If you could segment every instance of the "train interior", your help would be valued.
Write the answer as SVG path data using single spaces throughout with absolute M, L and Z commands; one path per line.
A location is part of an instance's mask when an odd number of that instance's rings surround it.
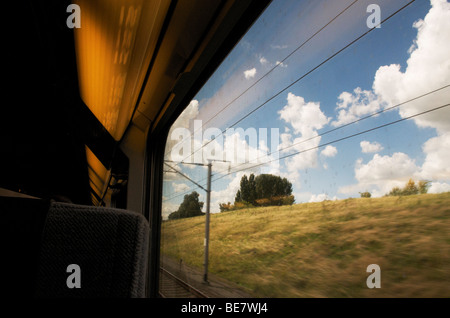
M 189 100 L 264 8 L 269 1 L 139 1 L 27 1 L 7 5 L 9 31 L 5 41 L 10 48 L 6 65 L 8 77 L 5 100 L 14 101 L 13 105 L 2 107 L 2 164 L 1 179 L 2 197 L 36 198 L 87 206 L 106 206 L 130 210 L 144 215 L 150 225 L 151 242 L 149 246 L 149 286 L 146 296 L 156 296 L 158 288 L 155 284 L 157 263 L 159 214 L 148 212 L 158 205 L 160 182 L 158 172 L 162 163 L 157 160 L 158 151 L 164 151 L 162 141 L 170 124 L 187 104 Z M 10 270 L 17 274 L 35 263 L 21 257 L 23 263 Z M 10 283 L 22 291 L 28 280 Z M 77 4 L 81 14 L 75 18 L 76 10 L 71 10 L 71 4 Z M 16 248 L 23 248 L 32 242 L 21 242 Z M 81 28 L 74 27 L 77 18 L 81 18 Z M 4 209 L 11 208 L 7 203 Z
M 450 5 L 446 0 L 417 1 L 381 0 L 375 5 L 369 1 L 201 0 L 27 0 L 5 4 L 4 63 L 6 85 L 0 115 L 0 208 L 8 230 L 5 244 L 7 287 L 12 297 L 227 297 L 231 298 L 372 297 L 449 297 L 449 211 L 450 173 L 446 162 L 450 147 L 449 131 L 450 61 L 447 55 Z M 185 291 L 175 291 L 170 276 L 177 276 Z

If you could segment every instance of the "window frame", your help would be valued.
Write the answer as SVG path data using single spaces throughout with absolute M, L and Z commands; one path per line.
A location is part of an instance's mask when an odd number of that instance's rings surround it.
M 163 174 L 163 167 L 166 142 L 170 128 L 175 121 L 235 46 L 246 33 L 263 12 L 272 0 L 239 0 L 233 2 L 232 6 L 213 36 L 204 49 L 192 70 L 187 75 L 187 81 L 182 83 L 181 88 L 177 90 L 175 96 L 166 110 L 161 116 L 160 120 L 150 126 L 146 138 L 146 147 L 144 165 L 144 215 L 150 224 L 150 237 L 147 282 L 147 297 L 155 298 L 159 296 L 159 279 L 160 249 L 162 214 Z

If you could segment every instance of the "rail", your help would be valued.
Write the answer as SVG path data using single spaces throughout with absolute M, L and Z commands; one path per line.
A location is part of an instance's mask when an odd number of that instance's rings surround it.
M 160 297 L 165 298 L 174 298 L 179 297 L 186 298 L 190 297 L 195 298 L 210 298 L 202 292 L 165 269 L 160 266 L 160 272 L 166 277 L 170 280 L 163 279 L 162 275 L 160 281 L 165 282 L 163 288 L 160 288 L 159 293 Z

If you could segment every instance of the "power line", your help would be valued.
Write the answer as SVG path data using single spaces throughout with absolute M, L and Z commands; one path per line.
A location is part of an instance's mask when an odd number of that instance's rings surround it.
M 229 175 L 242 171 L 247 170 L 261 166 L 266 165 L 277 160 L 281 160 L 303 153 L 321 148 L 339 142 L 361 135 L 383 128 L 400 123 L 404 121 L 436 111 L 444 108 L 450 106 L 450 103 L 449 103 L 412 115 L 381 125 L 356 133 L 321 144 L 320 145 L 292 153 L 270 161 L 256 164 L 250 167 L 246 167 L 242 169 L 236 170 L 220 176 L 211 181 L 213 182 L 217 181 Z M 164 202 L 173 199 L 181 195 L 177 195 L 169 198 L 163 201 Z M 190 190 L 185 193 L 192 191 Z
M 361 39 L 374 30 L 377 27 L 375 26 L 362 34 L 339 50 L 333 54 L 301 76 L 296 80 L 281 90 L 261 104 L 238 120 L 221 132 L 222 136 L 229 128 L 233 127 L 256 112 L 268 103 L 280 95 L 285 91 L 302 80 L 309 75 L 332 59 Z M 380 22 L 379 25 L 387 21 L 400 12 L 416 0 L 411 0 L 406 4 Z M 199 148 L 183 159 L 182 158 L 182 162 L 193 155 L 213 141 L 214 140 L 210 140 Z
M 333 54 L 316 66 L 304 74 L 296 80 L 271 97 L 260 105 L 231 125 L 221 132 L 221 136 L 230 128 L 236 125 L 243 120 L 250 116 L 269 102 L 278 96 L 286 90 L 291 87 L 322 66 L 355 43 L 374 30 L 377 27 L 375 26 L 356 38 L 338 51 Z M 380 24 L 384 23 L 400 12 L 416 0 L 411 0 L 406 4 L 381 21 Z M 186 157 L 182 159 L 180 163 L 184 163 L 184 160 L 192 156 L 197 152 L 202 149 L 215 139 L 212 139 L 194 151 Z M 254 167 L 273 162 L 273 160 L 268 162 L 259 164 Z M 178 197 L 179 195 L 166 199 L 169 200 Z M 334 131 L 344 127 L 339 127 L 331 131 Z M 253 167 L 246 168 L 240 171 L 252 168 Z M 232 173 L 240 172 L 238 170 Z M 231 174 L 230 172 L 224 176 Z M 344 11 L 348 9 L 347 7 Z M 350 6 L 354 4 L 352 3 Z M 280 158 L 276 159 L 279 160 Z
M 193 183 L 205 191 L 209 191 L 206 189 L 195 181 L 190 178 L 184 174 L 180 171 L 171 166 L 165 162 L 163 163 L 173 170 L 172 172 L 179 174 Z M 169 170 L 168 172 L 170 172 Z
M 207 179 L 208 179 L 207 183 L 207 187 L 206 189 L 196 182 L 187 176 L 170 165 L 166 162 L 163 163 L 170 168 L 175 172 L 179 174 L 193 183 L 199 187 L 206 191 L 206 214 L 205 227 L 204 250 L 204 270 L 203 281 L 208 283 L 208 273 L 209 251 L 209 243 L 210 221 L 210 212 L 211 190 L 212 164 L 212 161 L 209 161 L 207 165 L 208 169 Z M 201 164 L 195 164 L 198 165 L 203 165 Z
M 269 156 L 275 153 L 280 152 L 311 140 L 325 135 L 338 130 L 355 124 L 362 121 L 373 117 L 394 109 L 432 94 L 447 88 L 450 87 L 450 84 L 449 84 L 436 89 L 410 99 L 392 106 L 379 111 L 375 112 L 364 117 L 358 119 L 351 122 L 329 130 L 312 137 L 299 141 L 288 146 L 271 152 L 263 157 Z M 232 168 L 235 169 L 241 166 L 251 164 L 249 163 L 242 163 Z M 230 172 L 230 166 L 228 169 L 217 172 L 216 174 L 220 174 L 226 171 Z M 199 183 L 207 179 L 203 178 L 197 181 Z M 255 159 L 256 160 L 262 158 L 262 156 Z M 183 163 L 186 164 L 195 164 L 193 163 Z M 181 163 L 179 162 L 173 162 L 176 163 Z M 196 164 L 199 165 L 204 165 L 202 164 Z
M 267 76 L 295 53 L 326 28 L 334 21 L 345 12 L 359 0 L 355 0 L 342 11 L 332 19 L 329 21 L 317 31 L 285 57 L 278 63 L 275 64 L 269 71 L 264 74 L 256 81 L 237 96 L 233 99 L 216 113 L 205 122 L 205 124 L 209 123 L 213 119 L 216 117 L 242 96 L 255 86 L 263 79 Z M 181 142 L 185 141 L 183 138 Z M 197 129 L 194 133 L 198 131 Z M 167 155 L 168 153 L 164 154 Z
M 263 156 L 257 157 L 259 158 L 253 159 L 256 161 L 261 158 L 272 155 L 272 154 L 280 152 L 298 145 L 323 136 L 330 133 L 349 126 L 360 122 L 367 119 L 374 117 L 383 113 L 389 111 L 416 100 L 432 94 L 437 92 L 443 89 L 450 87 L 450 84 L 444 86 L 416 97 L 410 99 L 401 103 L 395 105 L 373 113 L 348 123 L 329 130 L 309 138 L 301 140 L 293 144 L 269 153 Z M 244 165 L 249 163 L 240 163 L 237 167 Z M 219 173 L 224 172 L 223 170 Z M 199 180 L 202 181 L 204 180 Z
M 181 162 L 176 162 L 168 160 L 165 160 L 164 164 L 168 166 L 168 167 L 172 169 L 172 171 L 165 171 L 163 172 L 170 173 L 175 173 L 179 174 L 190 181 L 196 185 L 196 188 L 200 188 L 210 194 L 210 190 L 204 188 L 206 187 L 204 186 L 211 188 L 210 187 L 210 182 L 212 174 L 211 169 L 213 161 L 214 162 L 225 162 L 230 163 L 230 161 L 224 160 L 210 159 L 209 161 L 208 159 L 208 164 L 198 163 L 181 163 L 184 164 L 188 164 L 200 166 L 204 166 L 208 167 L 208 174 L 206 179 L 208 179 L 209 180 L 205 186 L 199 185 L 201 184 L 197 183 L 200 182 L 204 180 L 205 178 L 199 181 L 195 181 L 190 178 L 177 169 L 176 169 L 167 163 L 168 162 L 175 163 L 177 164 Z M 179 195 L 175 196 L 177 197 L 188 193 L 191 190 L 183 192 Z M 164 202 L 172 199 L 175 197 L 170 198 L 162 201 Z
M 213 180 L 213 182 L 231 174 L 239 172 L 245 170 L 250 169 L 273 162 L 273 161 L 285 159 L 305 152 L 317 149 L 342 141 L 373 131 L 405 121 L 428 113 L 442 109 L 446 107 L 450 106 L 450 103 L 444 105 L 433 108 L 410 116 L 406 117 L 375 127 L 344 137 L 313 147 L 292 153 L 273 160 L 267 162 L 261 163 L 242 169 L 230 172 L 217 178 Z

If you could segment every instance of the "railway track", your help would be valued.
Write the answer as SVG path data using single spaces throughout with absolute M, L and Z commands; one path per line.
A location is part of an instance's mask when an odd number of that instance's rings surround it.
M 160 286 L 159 295 L 163 298 L 209 298 L 205 294 L 200 291 L 174 275 L 165 269 L 161 267 L 160 270 Z

